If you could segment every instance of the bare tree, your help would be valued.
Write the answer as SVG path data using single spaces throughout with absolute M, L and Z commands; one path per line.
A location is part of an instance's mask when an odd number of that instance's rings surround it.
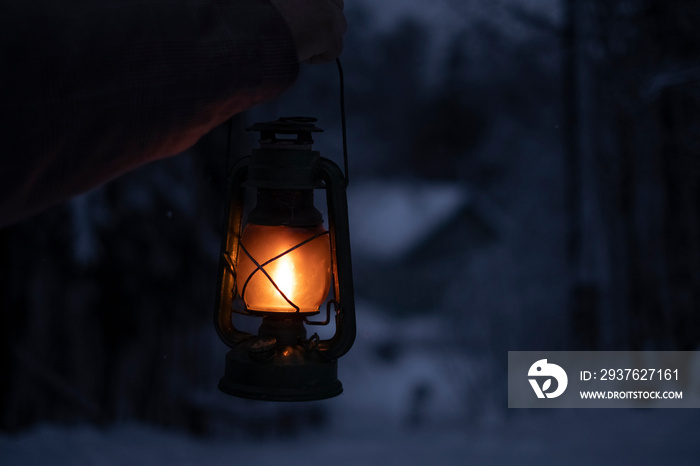
M 587 332 L 586 345 L 613 349 L 624 348 L 693 349 L 700 341 L 700 157 L 700 71 L 696 64 L 700 55 L 700 4 L 691 1 L 623 0 L 568 0 L 567 69 L 568 134 L 570 226 L 570 255 L 576 280 L 572 291 L 575 332 Z

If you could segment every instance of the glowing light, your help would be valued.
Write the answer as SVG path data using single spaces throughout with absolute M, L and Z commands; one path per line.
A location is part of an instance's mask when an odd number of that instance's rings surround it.
M 282 293 L 291 301 L 294 302 L 296 298 L 295 288 L 296 284 L 294 273 L 295 266 L 293 262 L 285 255 L 272 263 L 275 264 L 274 271 L 270 273 L 273 280 Z
M 330 287 L 330 244 L 328 236 L 322 226 L 304 227 L 269 226 L 250 224 L 245 227 L 240 242 L 248 253 L 240 252 L 237 284 L 239 293 L 243 298 L 249 310 L 264 312 L 298 312 L 309 313 L 316 313 L 328 294 Z M 255 263 L 248 255 L 254 257 Z

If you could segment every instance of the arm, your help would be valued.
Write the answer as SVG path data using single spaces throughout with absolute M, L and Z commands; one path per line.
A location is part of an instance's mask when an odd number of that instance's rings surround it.
M 78 193 L 83 192 L 144 163 L 181 152 L 195 143 L 201 136 L 236 113 L 276 96 L 294 82 L 298 71 L 297 38 L 277 8 L 265 0 L 38 0 L 23 2 L 4 2 L 0 27 L 0 228 Z

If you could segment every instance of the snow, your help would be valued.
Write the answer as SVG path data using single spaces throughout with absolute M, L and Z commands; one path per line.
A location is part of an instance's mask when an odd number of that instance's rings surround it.
M 381 417 L 373 417 L 377 428 L 370 430 L 352 430 L 352 419 L 334 419 L 345 427 L 304 434 L 294 438 L 277 438 L 260 441 L 243 438 L 195 438 L 178 433 L 137 424 L 122 424 L 105 429 L 83 426 L 67 427 L 44 425 L 17 436 L 0 435 L 0 457 L 4 466 L 43 465 L 165 465 L 172 466 L 200 464 L 215 465 L 350 465 L 423 465 L 435 463 L 442 465 L 589 465 L 651 464 L 696 465 L 700 456 L 700 444 L 696 441 L 700 428 L 693 410 L 646 411 L 642 410 L 559 410 L 552 412 L 517 412 L 505 421 L 459 429 L 400 430 L 383 428 Z
M 350 186 L 348 195 L 349 205 L 353 206 L 350 221 L 354 253 L 372 257 L 382 260 L 392 260 L 402 257 L 440 228 L 468 203 L 469 195 L 463 184 L 396 179 L 392 180 L 361 180 Z
M 0 466 L 82 465 L 108 466 L 125 465 L 280 465 L 423 465 L 435 463 L 442 465 L 586 465 L 653 464 L 698 465 L 700 424 L 695 410 L 589 409 L 518 410 L 505 408 L 507 401 L 494 394 L 494 405 L 475 413 L 468 402 L 483 403 L 484 393 L 470 392 L 486 374 L 488 362 L 471 353 L 463 353 L 453 342 L 444 341 L 446 321 L 432 314 L 401 318 L 393 317 L 361 300 L 357 302 L 361 324 L 354 348 L 339 361 L 339 375 L 346 391 L 337 398 L 311 403 L 270 403 L 236 399 L 215 391 L 196 394 L 200 399 L 195 404 L 217 412 L 222 425 L 206 437 L 196 437 L 177 431 L 131 422 L 105 426 L 42 424 L 17 434 L 0 433 Z M 279 429 L 272 420 L 280 413 L 298 413 L 310 407 L 325 410 L 325 421 L 308 423 L 295 430 Z M 377 357 L 377 346 L 398 341 L 406 343 L 392 356 Z M 259 418 L 270 432 L 246 432 L 244 422 Z
M 485 414 L 472 415 L 464 401 L 484 399 L 468 392 L 470 386 L 458 372 L 465 371 L 478 380 L 485 362 L 470 354 L 461 354 L 453 343 L 439 344 L 445 335 L 445 322 L 437 316 L 425 315 L 399 319 L 386 314 L 359 300 L 362 323 L 354 349 L 339 361 L 339 374 L 346 392 L 334 399 L 307 404 L 281 404 L 239 400 L 217 392 L 203 394 L 202 399 L 232 424 L 256 416 L 269 419 L 276 412 L 314 406 L 327 410 L 327 422 L 292 431 L 271 431 L 262 436 L 242 430 L 217 430 L 209 437 L 192 437 L 181 432 L 135 423 L 124 423 L 101 428 L 85 425 L 67 426 L 44 424 L 16 435 L 0 434 L 0 462 L 3 466 L 124 465 L 292 465 L 423 465 L 435 463 L 442 465 L 585 465 L 654 464 L 696 465 L 700 456 L 700 427 L 695 410 L 590 409 L 568 410 L 508 410 L 503 399 Z M 396 339 L 408 342 L 389 362 L 376 356 L 376 347 Z M 410 399 L 419 386 L 428 386 L 423 402 Z M 457 368 L 444 362 L 451 357 L 463 365 Z M 412 404 L 419 412 L 411 413 Z

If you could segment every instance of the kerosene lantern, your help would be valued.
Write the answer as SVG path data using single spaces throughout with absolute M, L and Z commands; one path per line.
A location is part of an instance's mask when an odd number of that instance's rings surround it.
M 228 184 L 228 205 L 221 251 L 215 325 L 220 338 L 231 348 L 226 357 L 225 373 L 219 384 L 221 391 L 245 398 L 284 401 L 299 401 L 329 398 L 342 393 L 342 385 L 337 376 L 337 359 L 349 350 L 355 338 L 355 317 L 346 195 L 347 178 L 338 166 L 312 149 L 312 135 L 322 130 L 315 126 L 315 118 L 296 117 L 255 124 L 248 130 L 260 132 L 260 146 L 235 166 Z M 263 318 L 256 334 L 241 331 L 234 323 L 234 315 Z M 335 333 L 330 339 L 322 339 L 315 333 L 309 337 L 306 326 L 328 325 L 331 321 L 334 315 Z M 314 205 L 314 190 L 324 190 L 328 217 L 326 229 L 321 212 Z M 256 206 L 248 212 L 244 209 L 246 190 L 257 190 Z M 311 317 L 320 314 L 325 306 L 325 320 Z

